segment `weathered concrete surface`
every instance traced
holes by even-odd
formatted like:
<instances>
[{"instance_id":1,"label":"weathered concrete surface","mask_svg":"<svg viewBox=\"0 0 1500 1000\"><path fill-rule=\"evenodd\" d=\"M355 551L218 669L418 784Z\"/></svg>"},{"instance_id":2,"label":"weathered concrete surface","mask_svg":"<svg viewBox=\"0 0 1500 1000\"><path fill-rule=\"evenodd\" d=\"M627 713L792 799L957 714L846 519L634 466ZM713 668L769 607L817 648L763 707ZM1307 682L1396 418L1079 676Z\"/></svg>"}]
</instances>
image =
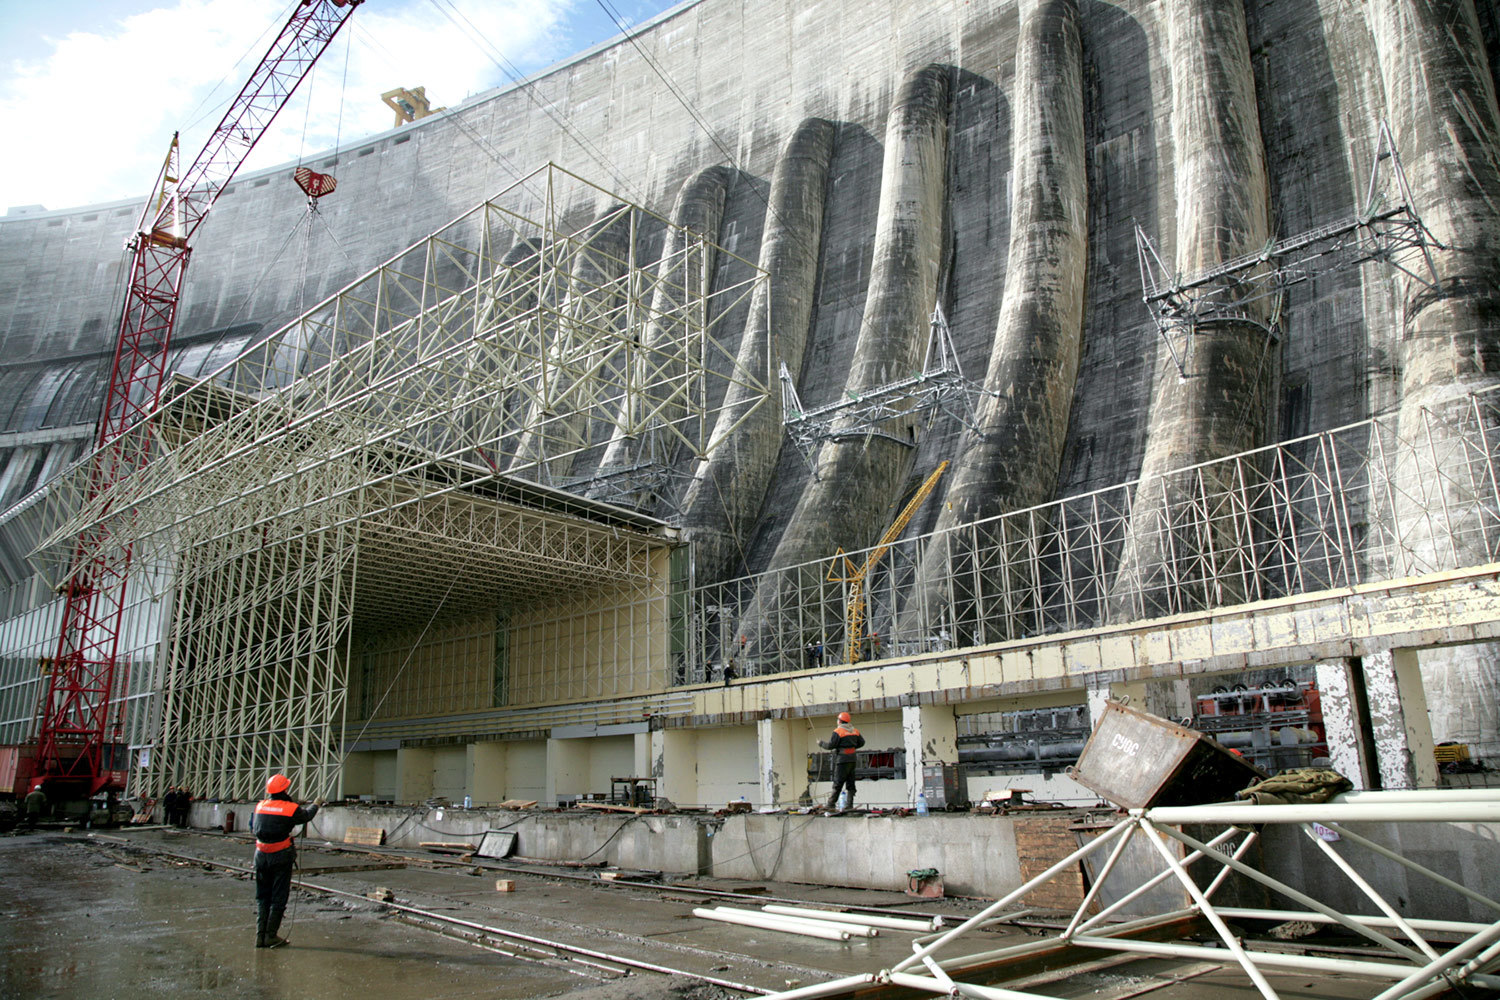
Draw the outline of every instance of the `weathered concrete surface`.
<instances>
[{"instance_id":1,"label":"weathered concrete surface","mask_svg":"<svg viewBox=\"0 0 1500 1000\"><path fill-rule=\"evenodd\" d=\"M1180 60L1186 5L1145 0L1079 0L1089 237L1082 345L1057 493L1061 496L1132 479L1143 467L1157 337L1141 306L1132 230L1137 220L1172 252L1184 254L1179 232L1202 232L1203 214L1179 198L1179 128L1175 80L1204 58L1222 76L1223 53L1251 75L1276 234L1288 235L1347 216L1366 172L1375 118L1389 110L1424 214L1440 237L1493 246L1494 65L1479 65L1500 43L1491 4L1245 0L1247 63L1217 26L1203 28L1202 51ZM1020 9L1013 0L896 3L699 0L656 19L637 38L730 148L749 194L730 197L722 230L725 246L750 258L765 252L776 226L759 230L757 193L800 125L812 116L837 124L823 195L816 263L805 289L804 399L825 401L843 391L867 310L883 157L880 135L905 76L931 62L955 67L945 205L954 249L945 303L967 371L984 371L995 336L1009 264L1010 145L1022 122L1007 102L1019 93ZM321 210L339 245L319 233L298 253L274 254L304 209L286 165L238 178L203 229L181 311L179 370L209 372L244 343L514 180L507 163L554 159L662 212L689 177L723 157L679 104L662 98L656 73L634 46L620 43L580 55L527 85L489 94L399 131L366 138L314 161L340 177L340 190ZM138 206L122 203L0 219L0 429L20 434L82 428L55 440L0 439L0 508L75 457L97 402L97 372L112 339L121 278L118 245ZM1440 254L1445 292L1406 303L1416 336L1399 331L1390 271L1375 267L1303 284L1289 294L1283 386L1273 408L1280 438L1341 425L1392 405L1403 384L1415 406L1446 365L1468 378L1489 378L1495 322L1483 289L1496 284L1482 253ZM792 454L769 471L746 471L735 504L729 574L767 567L808 475ZM923 430L914 465L925 469L961 450L962 428L946 418ZM1495 706L1500 699L1478 686L1441 697L1442 704ZM771 466L779 444L774 428L740 453ZM20 546L0 542L8 583L25 574ZM570 205L569 225L587 227L595 205ZM26 722L14 712L0 734L19 739ZM1245 74L1235 70L1233 107L1244 108ZM703 493L737 478L732 461ZM544 102L562 111L570 131L538 109ZM487 150L473 134L497 137Z\"/></svg>"},{"instance_id":2,"label":"weathered concrete surface","mask_svg":"<svg viewBox=\"0 0 1500 1000\"><path fill-rule=\"evenodd\" d=\"M752 293L748 324L740 343L738 362L748 370L774 346L772 361L784 363L793 379L799 379L810 330L824 212L824 195L836 134L833 123L810 118L799 125L776 164L767 204L767 221L758 264L771 278ZM683 525L694 543L697 578L705 584L750 571L744 560L749 536L757 522L784 439L779 391L750 413L757 397L743 386L730 386L710 442L710 455L697 463L684 503ZM767 385L773 384L771 371L766 373Z\"/></svg>"},{"instance_id":3,"label":"weathered concrete surface","mask_svg":"<svg viewBox=\"0 0 1500 1000\"><path fill-rule=\"evenodd\" d=\"M1189 528L1165 525L1162 514L1169 497L1199 493L1193 473L1165 476L1172 471L1251 449L1267 440L1266 408L1279 363L1269 303L1262 300L1233 317L1193 323L1175 334L1176 354L1159 342L1146 446L1132 518L1112 594L1113 616L1149 616L1171 610L1154 592L1178 582L1205 581L1195 596L1185 587L1186 598L1208 606L1242 601L1247 590L1233 572L1243 565L1243 540L1224 534L1206 540ZM1175 0L1166 7L1172 75L1172 134L1175 158L1176 274L1195 277L1266 245L1269 238L1269 191L1242 0Z\"/></svg>"},{"instance_id":4,"label":"weathered concrete surface","mask_svg":"<svg viewBox=\"0 0 1500 1000\"><path fill-rule=\"evenodd\" d=\"M1022 3L1015 99L1017 122L1012 147L1010 238L1004 295L981 398L975 414L979 430L965 435L942 495L934 531L1043 503L1054 497L1066 435L1081 344L1087 252L1087 195L1081 51L1076 0ZM967 536L957 535L929 549L920 571L927 581L945 577L951 564L968 565Z\"/></svg>"},{"instance_id":5,"label":"weathered concrete surface","mask_svg":"<svg viewBox=\"0 0 1500 1000\"><path fill-rule=\"evenodd\" d=\"M1169 617L1151 622L1136 622L889 661L872 668L828 667L722 687L703 687L695 692L694 716L706 725L833 713L891 711L908 704L950 704L994 697L1027 697L1128 682L1187 677L1196 673L1230 673L1377 653L1388 650L1471 644L1500 638L1500 567L1492 564L1475 569Z\"/></svg>"},{"instance_id":6,"label":"weathered concrete surface","mask_svg":"<svg viewBox=\"0 0 1500 1000\"><path fill-rule=\"evenodd\" d=\"M410 848L430 838L457 841L474 838L486 828L499 829L519 815L517 854L546 860L595 862L619 867L735 879L902 891L908 869L937 867L950 894L998 898L1030 877L1017 842L1038 816L1025 814L1003 816L935 813L927 817L858 815L740 814L719 819L701 814L664 816L581 815L566 811L511 815L481 811L445 811L440 820L428 811L393 810L329 807L313 826L305 843L340 842L342 826L385 826L392 834L391 847ZM1488 824L1353 824L1350 829L1415 855L1413 859L1492 897L1500 895L1500 874L1489 861L1495 830ZM1326 901L1343 900L1352 913L1360 909L1344 875L1328 862L1289 844L1302 835L1288 827L1280 829L1278 848L1267 847L1261 860L1264 870ZM1489 919L1477 905L1347 844L1384 892L1409 900L1405 914L1431 917L1464 913L1467 919ZM671 832L649 851L615 853L618 843L649 827L656 833ZM1068 815L1078 820L1088 815L1080 810Z\"/></svg>"},{"instance_id":7,"label":"weathered concrete surface","mask_svg":"<svg viewBox=\"0 0 1500 1000\"><path fill-rule=\"evenodd\" d=\"M1428 436L1436 453L1452 450L1447 429L1426 418L1426 407L1495 383L1500 376L1500 123L1495 90L1472 0L1379 0L1367 8L1384 82L1390 122L1419 211L1436 239L1454 249L1436 255L1437 288L1408 280L1404 289L1400 421L1402 437ZM1422 657L1435 738L1489 746L1500 743L1500 648L1488 646L1430 652ZM1463 490L1462 483L1438 481L1410 487L1393 512L1403 531L1403 542L1420 557L1453 547L1473 549L1469 525L1433 522L1419 498L1434 490L1449 495ZM1464 551L1464 558L1481 557L1479 552ZM1423 475L1413 468L1407 478Z\"/></svg>"},{"instance_id":8,"label":"weathered concrete surface","mask_svg":"<svg viewBox=\"0 0 1500 1000\"><path fill-rule=\"evenodd\" d=\"M313 1000L333 1000L367 993L378 982L380 996L389 1000L425 1000L434 996L490 995L516 998L545 995L589 983L555 969L510 958L375 917L368 909L361 919L350 919L351 909L299 897L282 928L294 945L271 951L254 949L254 888L248 882L126 853L118 847L79 843L78 838L44 834L0 839L0 865L6 873L6 901L0 919L0 995L7 998L152 996L169 1000L233 995L261 1000L297 996ZM237 843L235 864L245 864L244 844Z\"/></svg>"},{"instance_id":9,"label":"weathered concrete surface","mask_svg":"<svg viewBox=\"0 0 1500 1000\"><path fill-rule=\"evenodd\" d=\"M856 396L918 372L929 337L928 317L938 294L942 250L951 67L927 66L905 82L888 118L879 213L867 302L844 392ZM770 562L774 569L830 556L839 545L851 550L871 544L889 520L913 460L917 434L916 420L886 425L872 435L843 421L817 451L815 479L806 487ZM740 631L753 639L744 656L752 662L768 654L763 641L768 638L778 646L792 638L800 650L801 635L787 636L775 615L780 581L774 579L763 588Z\"/></svg>"}]
</instances>

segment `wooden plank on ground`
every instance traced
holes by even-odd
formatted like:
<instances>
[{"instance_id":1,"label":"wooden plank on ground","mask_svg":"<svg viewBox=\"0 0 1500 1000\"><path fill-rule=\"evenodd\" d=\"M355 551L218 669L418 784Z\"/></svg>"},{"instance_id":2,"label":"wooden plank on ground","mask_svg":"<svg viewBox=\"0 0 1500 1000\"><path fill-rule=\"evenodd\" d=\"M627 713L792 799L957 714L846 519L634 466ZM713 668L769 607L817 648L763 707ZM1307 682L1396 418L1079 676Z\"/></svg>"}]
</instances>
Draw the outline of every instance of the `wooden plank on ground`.
<instances>
[{"instance_id":1,"label":"wooden plank on ground","mask_svg":"<svg viewBox=\"0 0 1500 1000\"><path fill-rule=\"evenodd\" d=\"M507 799L498 804L497 808L506 809L528 809L536 806L539 800L529 800Z\"/></svg>"},{"instance_id":2,"label":"wooden plank on ground","mask_svg":"<svg viewBox=\"0 0 1500 1000\"><path fill-rule=\"evenodd\" d=\"M347 844L354 844L364 846L382 846L385 842L385 829L378 827L348 827L345 832L343 842Z\"/></svg>"},{"instance_id":3,"label":"wooden plank on ground","mask_svg":"<svg viewBox=\"0 0 1500 1000\"><path fill-rule=\"evenodd\" d=\"M422 842L418 845L423 849L443 853L472 853L476 849L474 844L462 842Z\"/></svg>"},{"instance_id":4,"label":"wooden plank on ground","mask_svg":"<svg viewBox=\"0 0 1500 1000\"><path fill-rule=\"evenodd\" d=\"M604 811L627 813L637 815L652 812L652 809L604 803L586 802L580 802L575 804L580 808Z\"/></svg>"}]
</instances>

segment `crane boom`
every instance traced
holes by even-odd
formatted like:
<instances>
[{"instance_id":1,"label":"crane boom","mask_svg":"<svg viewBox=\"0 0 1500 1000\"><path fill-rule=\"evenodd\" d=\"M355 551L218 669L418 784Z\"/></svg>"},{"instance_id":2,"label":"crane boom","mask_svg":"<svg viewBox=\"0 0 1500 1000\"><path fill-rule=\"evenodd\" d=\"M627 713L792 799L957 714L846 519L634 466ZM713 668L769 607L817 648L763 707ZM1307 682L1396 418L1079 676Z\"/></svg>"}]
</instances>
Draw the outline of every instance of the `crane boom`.
<instances>
[{"instance_id":1,"label":"crane boom","mask_svg":"<svg viewBox=\"0 0 1500 1000\"><path fill-rule=\"evenodd\" d=\"M849 662L853 664L861 661L866 618L865 581L869 574L904 531L917 511L930 495L949 466L949 461L944 459L914 492L911 498L874 546L870 550L864 562L857 569L846 557L845 564L850 574L840 579L849 583L846 616L846 640Z\"/></svg>"},{"instance_id":2,"label":"crane boom","mask_svg":"<svg viewBox=\"0 0 1500 1000\"><path fill-rule=\"evenodd\" d=\"M90 464L88 498L101 497L149 461L149 436L125 433L158 406L192 237L236 171L361 0L301 0L197 157L185 171L178 170L178 138L174 136L155 188L126 247L133 255L111 372ZM61 590L65 600L56 655L51 664L38 714L36 776L84 796L123 787L123 762L113 760L110 750L123 732L123 700L114 696L129 683L117 664L132 548L113 544L106 527L87 529L75 543L71 572ZM117 714L110 726L111 705Z\"/></svg>"}]
</instances>

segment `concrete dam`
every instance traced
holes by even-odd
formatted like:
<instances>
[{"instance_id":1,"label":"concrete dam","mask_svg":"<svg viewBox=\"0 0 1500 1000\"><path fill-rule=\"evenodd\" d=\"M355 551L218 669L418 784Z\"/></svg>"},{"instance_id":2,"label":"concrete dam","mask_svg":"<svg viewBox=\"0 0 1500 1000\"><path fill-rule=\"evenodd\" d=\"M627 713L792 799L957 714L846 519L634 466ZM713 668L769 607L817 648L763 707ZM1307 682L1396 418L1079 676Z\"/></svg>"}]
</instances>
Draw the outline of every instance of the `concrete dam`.
<instances>
[{"instance_id":1,"label":"concrete dam","mask_svg":"<svg viewBox=\"0 0 1500 1000\"><path fill-rule=\"evenodd\" d=\"M529 429L571 399L576 386L555 383L549 402L510 407L495 469L665 521L691 543L690 586L713 589L692 655L679 656L673 685L710 682L1008 639L1242 604L1273 596L1497 561L1484 509L1465 520L1435 515L1434 496L1378 487L1373 473L1351 473L1339 511L1293 498L1286 509L1333 526L1344 555L1278 545L1278 528L1230 506L1275 490L1284 460L1311 462L1322 438L1369 420L1436 453L1463 452L1467 439L1432 415L1462 409L1482 439L1500 430L1486 393L1500 382L1500 12L1476 0L986 0L904 3L689 0L622 39L424 120L305 159L339 179L316 224L289 238L306 208L286 166L238 176L199 235L183 300L171 371L197 380L534 168L553 161L613 194L558 207L597 254L575 264L557 308L611 317L612 262L670 258L694 232L724 251L695 264L691 280L712 288L743 282L754 263L769 279L714 318L728 361L750 368L769 356L805 413L829 415L804 448L793 444L779 372L767 369L768 399L729 385L702 455L676 445L649 456L632 435L561 419L581 445L564 460L546 461ZM139 206L121 203L9 214L0 223L0 508L13 509L88 450L108 371L124 264L119 250ZM1470 644L1424 650L1421 663L1436 739L1500 745L1500 651ZM863 590L859 637L842 598L850 562L873 550L922 481L944 460L952 463ZM49 599L27 557L34 538L0 531L6 618L19 621ZM666 470L653 486L605 491L601 473L650 460ZM4 707L6 733L21 733L29 687ZM644 338L659 357L674 341L672 324L654 324ZM616 207L628 200L660 220L635 226ZM1075 527L1082 496L1107 528ZM518 241L507 258L522 270L538 251ZM662 427L685 419L666 406Z\"/></svg>"}]
</instances>

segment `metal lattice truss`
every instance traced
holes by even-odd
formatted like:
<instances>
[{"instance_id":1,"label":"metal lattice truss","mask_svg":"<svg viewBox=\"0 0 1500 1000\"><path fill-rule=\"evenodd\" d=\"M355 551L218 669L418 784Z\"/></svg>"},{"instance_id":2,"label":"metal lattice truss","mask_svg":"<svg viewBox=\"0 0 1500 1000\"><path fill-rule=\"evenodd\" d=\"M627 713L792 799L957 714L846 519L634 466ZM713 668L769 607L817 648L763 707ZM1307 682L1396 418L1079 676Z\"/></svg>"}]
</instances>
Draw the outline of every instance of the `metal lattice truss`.
<instances>
[{"instance_id":1,"label":"metal lattice truss","mask_svg":"<svg viewBox=\"0 0 1500 1000\"><path fill-rule=\"evenodd\" d=\"M906 436L889 434L881 429L890 421L926 412L931 420L943 412L978 432L975 401L988 390L964 375L946 318L939 303L931 316L931 335L921 372L898 381L809 410L804 407L796 391L795 382L784 362L780 366L784 428L816 476L813 453L824 440L884 436L909 447L912 443Z\"/></svg>"},{"instance_id":2,"label":"metal lattice truss","mask_svg":"<svg viewBox=\"0 0 1500 1000\"><path fill-rule=\"evenodd\" d=\"M766 396L765 367L747 372L716 335L723 317L767 277L743 260L714 288L707 285L704 255L726 252L550 164L358 279L202 382L174 379L156 413L129 431L161 456L100 491L90 489L87 460L47 491L46 534L33 557L52 580L67 583L77 537L98 538L100 546L133 546L137 559L173 568L172 623L164 645L162 734L151 766L157 783L183 782L224 795L252 795L269 769L286 769L303 788L332 791L341 749L349 642L354 631L396 631L479 610L557 606L590 591L627 605L661 593L658 553L671 542L662 521L544 484L555 468L588 469L611 438L670 440L687 461L702 455L727 388Z\"/></svg>"},{"instance_id":3,"label":"metal lattice truss","mask_svg":"<svg viewBox=\"0 0 1500 1000\"><path fill-rule=\"evenodd\" d=\"M1490 974L1500 962L1500 903L1413 861L1348 824L1493 823L1500 819L1500 793L1494 790L1355 792L1318 805L1256 805L1245 802L1132 810L1126 819L953 929L915 939L912 955L884 970L772 995L771 1000L799 1000L854 993L874 983L979 1000L1043 1000L1051 994L1003 988L1005 966L1052 957L1060 978L1079 956L1129 955L1216 963L1241 969L1265 1000L1302 994L1308 973L1353 977L1373 1000L1411 1000L1448 993L1466 982L1490 991L1500 986L1500 977ZM1251 862L1264 825L1292 826L1313 843L1332 877L1340 878L1368 907L1367 913L1345 913L1257 869ZM1007 910L1062 874L1077 879L1078 865L1092 862L1098 874L1061 933L999 950L980 939L980 952L961 951L976 932L1014 918ZM1405 916L1372 886L1379 872L1388 880L1393 865L1411 882L1425 882L1455 894L1486 919L1422 919ZM1282 943L1250 937L1243 928L1250 921L1266 926L1290 921L1340 928L1359 939L1362 949L1343 948L1338 956L1291 953ZM1160 858L1160 872L1106 904L1101 896L1118 862L1130 849ZM1214 899L1232 873L1257 884L1299 908L1220 906ZM1173 912L1121 921L1136 901L1164 884L1178 889L1191 903ZM1225 829L1203 840L1184 831L1201 825ZM1189 943L1188 936L1206 937L1212 944Z\"/></svg>"},{"instance_id":4,"label":"metal lattice truss","mask_svg":"<svg viewBox=\"0 0 1500 1000\"><path fill-rule=\"evenodd\" d=\"M1263 248L1191 276L1178 275L1163 260L1150 236L1137 224L1136 242L1145 304L1181 376L1192 374L1193 333L1203 326L1227 320L1261 323L1251 312L1256 307L1272 316L1267 335L1278 333L1283 292L1320 276L1377 261L1394 268L1428 288L1436 288L1438 279L1432 251L1446 249L1427 229L1417 212L1388 123L1380 121L1364 202L1352 216L1279 241L1274 239Z\"/></svg>"},{"instance_id":5,"label":"metal lattice truss","mask_svg":"<svg viewBox=\"0 0 1500 1000\"><path fill-rule=\"evenodd\" d=\"M900 541L891 547L863 587L870 630L879 637L874 659L958 646L996 643L1481 565L1500 559L1500 393L1500 387L1399 416L1383 417L1203 464ZM695 601L697 663L713 665L736 660L741 675L803 668L807 642L822 642L826 664L848 662L843 623L853 594L836 570L845 557L859 563L870 549L701 588ZM1122 572L1122 554L1130 538L1160 558ZM1138 504L1150 505L1151 518L1136 518ZM754 638L755 645L739 649L741 635Z\"/></svg>"}]
</instances>

